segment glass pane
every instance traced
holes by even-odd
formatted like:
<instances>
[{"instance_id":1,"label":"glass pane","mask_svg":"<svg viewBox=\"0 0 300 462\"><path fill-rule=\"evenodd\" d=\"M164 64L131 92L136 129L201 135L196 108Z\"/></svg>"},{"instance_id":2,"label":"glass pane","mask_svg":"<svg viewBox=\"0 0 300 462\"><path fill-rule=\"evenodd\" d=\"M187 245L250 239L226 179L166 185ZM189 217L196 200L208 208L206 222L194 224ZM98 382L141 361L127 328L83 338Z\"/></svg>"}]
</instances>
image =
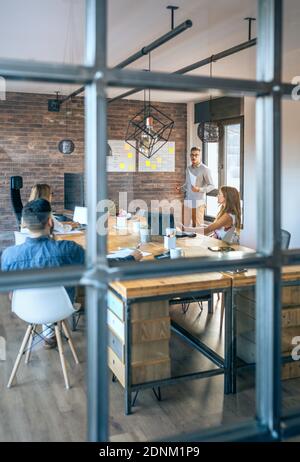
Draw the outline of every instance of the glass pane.
<instances>
[{"instance_id":1,"label":"glass pane","mask_svg":"<svg viewBox=\"0 0 300 462\"><path fill-rule=\"evenodd\" d=\"M282 335L282 362L283 360L281 379L282 377L282 414L287 415L291 412L299 412L300 408L299 391L300 366L299 343L300 339L299 334L300 294L299 279L299 266L294 267L286 267L283 269L284 277L284 281L282 285Z\"/></svg>"},{"instance_id":2,"label":"glass pane","mask_svg":"<svg viewBox=\"0 0 300 462\"><path fill-rule=\"evenodd\" d=\"M231 125L226 125L225 128L225 185L237 188L240 192L240 124L233 124Z\"/></svg>"},{"instance_id":3,"label":"glass pane","mask_svg":"<svg viewBox=\"0 0 300 462\"><path fill-rule=\"evenodd\" d=\"M40 2L33 0L24 1L18 0L5 1L0 0L1 15L0 20L0 57L3 58L27 60L65 64L84 64L85 35L85 0L63 0ZM20 82L14 86L18 88L22 87L24 92L30 85Z\"/></svg>"},{"instance_id":4,"label":"glass pane","mask_svg":"<svg viewBox=\"0 0 300 462\"><path fill-rule=\"evenodd\" d=\"M213 180L213 184L218 188L219 187L218 174L219 147L219 143L207 143L207 165L210 169L212 176ZM207 196L207 204L206 215L215 217L218 211L217 197L213 197Z\"/></svg>"}]
</instances>

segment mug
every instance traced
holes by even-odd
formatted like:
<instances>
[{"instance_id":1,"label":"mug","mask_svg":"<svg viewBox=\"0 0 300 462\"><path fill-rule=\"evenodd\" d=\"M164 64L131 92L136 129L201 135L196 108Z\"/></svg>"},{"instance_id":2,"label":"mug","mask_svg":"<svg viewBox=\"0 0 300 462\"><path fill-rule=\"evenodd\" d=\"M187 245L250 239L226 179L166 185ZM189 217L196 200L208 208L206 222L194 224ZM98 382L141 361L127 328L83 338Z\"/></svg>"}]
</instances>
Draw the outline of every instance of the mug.
<instances>
[{"instance_id":1,"label":"mug","mask_svg":"<svg viewBox=\"0 0 300 462\"><path fill-rule=\"evenodd\" d=\"M150 230L147 228L140 228L140 237L141 243L146 243L150 241Z\"/></svg>"},{"instance_id":2,"label":"mug","mask_svg":"<svg viewBox=\"0 0 300 462\"><path fill-rule=\"evenodd\" d=\"M127 225L127 218L122 216L117 216L117 228L125 228Z\"/></svg>"},{"instance_id":3,"label":"mug","mask_svg":"<svg viewBox=\"0 0 300 462\"><path fill-rule=\"evenodd\" d=\"M183 249L177 247L175 248L171 248L170 251L170 258L173 259L183 257L184 255Z\"/></svg>"},{"instance_id":4,"label":"mug","mask_svg":"<svg viewBox=\"0 0 300 462\"><path fill-rule=\"evenodd\" d=\"M172 249L176 248L176 237L172 237L164 236L164 248L167 249Z\"/></svg>"},{"instance_id":5,"label":"mug","mask_svg":"<svg viewBox=\"0 0 300 462\"><path fill-rule=\"evenodd\" d=\"M167 237L175 237L176 235L176 229L174 228L166 228L166 229L165 233Z\"/></svg>"}]
</instances>

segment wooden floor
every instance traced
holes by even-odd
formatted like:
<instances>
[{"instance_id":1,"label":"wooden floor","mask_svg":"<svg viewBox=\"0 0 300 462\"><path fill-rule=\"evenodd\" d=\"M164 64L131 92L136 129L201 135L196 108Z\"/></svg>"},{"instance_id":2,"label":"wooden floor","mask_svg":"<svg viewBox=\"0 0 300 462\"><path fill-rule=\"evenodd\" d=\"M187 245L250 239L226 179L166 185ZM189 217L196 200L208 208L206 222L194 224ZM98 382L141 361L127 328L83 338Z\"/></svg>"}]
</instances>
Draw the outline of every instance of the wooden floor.
<instances>
[{"instance_id":1,"label":"wooden floor","mask_svg":"<svg viewBox=\"0 0 300 462\"><path fill-rule=\"evenodd\" d=\"M86 441L86 406L84 317L80 322L78 331L73 334L80 360L80 365L76 366L66 344L65 349L71 385L71 390L65 390L57 350L43 350L39 344L34 349L31 361L26 367L22 361L14 387L8 390L6 384L22 338L25 332L26 325L11 313L8 298L0 294L0 317L1 335L5 335L7 342L7 361L0 361L0 441ZM123 407L124 396L122 387L117 383L110 382L110 441L151 441L186 432L195 432L213 426L239 422L255 415L253 372L239 375L238 394L223 396L223 376L191 381L163 388L162 393L163 400L158 402L151 390L140 391L132 416L124 416ZM179 306L172 307L172 317L195 332L213 348L223 353L223 338L219 331L219 306L213 315L208 314L205 304L202 314L195 303L184 316ZM177 336L173 335L171 341L172 373L176 374L209 369L215 367L207 359L181 341ZM300 405L298 394L300 380L292 380L284 383L285 407L289 409Z\"/></svg>"}]
</instances>

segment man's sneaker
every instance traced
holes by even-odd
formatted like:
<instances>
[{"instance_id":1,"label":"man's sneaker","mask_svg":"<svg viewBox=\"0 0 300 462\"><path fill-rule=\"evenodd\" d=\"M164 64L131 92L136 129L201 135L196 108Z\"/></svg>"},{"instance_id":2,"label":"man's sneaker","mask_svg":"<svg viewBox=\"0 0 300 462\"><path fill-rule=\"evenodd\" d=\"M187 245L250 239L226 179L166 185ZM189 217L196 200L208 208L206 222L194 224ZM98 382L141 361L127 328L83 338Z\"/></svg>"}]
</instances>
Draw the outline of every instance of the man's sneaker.
<instances>
[{"instance_id":1,"label":"man's sneaker","mask_svg":"<svg viewBox=\"0 0 300 462\"><path fill-rule=\"evenodd\" d=\"M51 336L53 337L44 337L44 344L43 348L46 349L52 349L57 347L57 343L56 336Z\"/></svg>"}]
</instances>

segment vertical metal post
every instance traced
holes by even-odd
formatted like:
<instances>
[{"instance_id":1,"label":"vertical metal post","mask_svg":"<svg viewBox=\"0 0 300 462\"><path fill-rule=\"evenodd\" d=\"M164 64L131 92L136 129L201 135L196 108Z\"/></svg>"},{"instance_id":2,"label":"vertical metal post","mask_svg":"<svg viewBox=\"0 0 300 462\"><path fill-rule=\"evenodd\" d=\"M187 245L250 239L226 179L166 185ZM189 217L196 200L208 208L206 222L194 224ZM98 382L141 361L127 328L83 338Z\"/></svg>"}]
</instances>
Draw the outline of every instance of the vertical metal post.
<instances>
[{"instance_id":1,"label":"vertical metal post","mask_svg":"<svg viewBox=\"0 0 300 462\"><path fill-rule=\"evenodd\" d=\"M105 70L106 64L106 0L87 0L87 14L86 64L94 66L96 75L99 78L85 88L85 132L86 160L85 164L86 172L86 201L88 209L87 250L86 262L89 269L97 269L100 261L105 266L106 248L106 236L98 235L96 230L97 216L97 205L99 201L106 198L106 146L107 142L106 115L106 98L104 85L100 74ZM107 341L106 308L107 284L104 280L95 282L93 286L87 288L87 360L88 422L88 441L108 441L108 391L107 368Z\"/></svg>"},{"instance_id":2,"label":"vertical metal post","mask_svg":"<svg viewBox=\"0 0 300 462\"><path fill-rule=\"evenodd\" d=\"M233 328L233 312L231 292L231 288L224 290L223 295L225 298L225 320L224 351L225 351L224 358L224 393L228 394L233 392L233 376L234 370L233 366L235 361L234 353L235 353L234 347L234 343L235 335Z\"/></svg>"},{"instance_id":3,"label":"vertical metal post","mask_svg":"<svg viewBox=\"0 0 300 462\"><path fill-rule=\"evenodd\" d=\"M261 424L267 425L275 438L279 436L280 427L281 355L281 234L281 158L281 97L280 93L281 71L282 36L282 0L258 0L258 13L259 27L258 31L257 80L273 81L273 95L262 96L257 99L256 111L257 115L256 124L257 154L257 247L258 251L264 254L273 255L271 269L258 269L256 293L256 320L257 400L257 416Z\"/></svg>"},{"instance_id":4,"label":"vertical metal post","mask_svg":"<svg viewBox=\"0 0 300 462\"><path fill-rule=\"evenodd\" d=\"M131 326L131 303L127 301L125 307L125 346L126 344L125 353L125 414L127 415L131 414L132 400L132 393L131 389L132 379L132 368L131 363L132 365L131 354L132 343Z\"/></svg>"}]
</instances>

